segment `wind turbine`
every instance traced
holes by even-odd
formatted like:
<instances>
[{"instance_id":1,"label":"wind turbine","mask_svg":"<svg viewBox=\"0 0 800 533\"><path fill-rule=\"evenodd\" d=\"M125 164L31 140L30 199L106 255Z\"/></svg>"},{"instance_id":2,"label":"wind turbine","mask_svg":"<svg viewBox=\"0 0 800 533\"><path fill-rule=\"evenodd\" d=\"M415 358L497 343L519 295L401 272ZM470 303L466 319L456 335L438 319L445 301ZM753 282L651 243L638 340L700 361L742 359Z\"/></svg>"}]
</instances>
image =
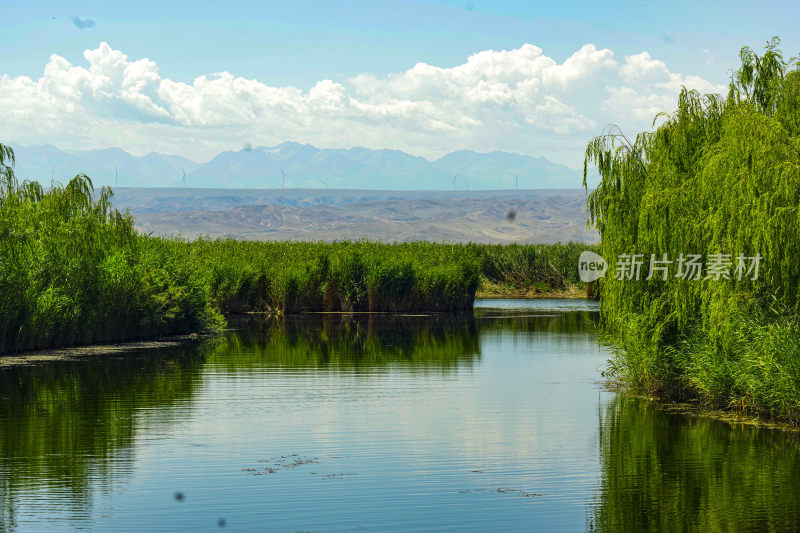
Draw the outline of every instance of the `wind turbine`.
<instances>
[{"instance_id":1,"label":"wind turbine","mask_svg":"<svg viewBox=\"0 0 800 533\"><path fill-rule=\"evenodd\" d=\"M280 168L282 176L282 187L280 188L284 189L285 187L285 174L281 166Z\"/></svg>"},{"instance_id":2,"label":"wind turbine","mask_svg":"<svg viewBox=\"0 0 800 533\"><path fill-rule=\"evenodd\" d=\"M518 191L518 179L520 174L513 174L515 177L515 187ZM524 175L524 170L523 173Z\"/></svg>"},{"instance_id":3,"label":"wind turbine","mask_svg":"<svg viewBox=\"0 0 800 533\"><path fill-rule=\"evenodd\" d=\"M457 174L455 174L453 180L453 184L454 192L456 189L456 184Z\"/></svg>"},{"instance_id":4,"label":"wind turbine","mask_svg":"<svg viewBox=\"0 0 800 533\"><path fill-rule=\"evenodd\" d=\"M182 184L185 189L186 186L186 176L185 169L182 169Z\"/></svg>"}]
</instances>

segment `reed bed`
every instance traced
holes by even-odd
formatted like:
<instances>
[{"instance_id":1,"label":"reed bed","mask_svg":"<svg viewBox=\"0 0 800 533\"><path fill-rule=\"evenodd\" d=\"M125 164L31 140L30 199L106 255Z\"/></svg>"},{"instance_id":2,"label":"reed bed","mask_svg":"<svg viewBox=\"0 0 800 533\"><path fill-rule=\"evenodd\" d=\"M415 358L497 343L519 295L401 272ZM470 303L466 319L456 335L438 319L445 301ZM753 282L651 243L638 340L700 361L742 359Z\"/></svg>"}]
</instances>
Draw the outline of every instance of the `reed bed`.
<instances>
[{"instance_id":1,"label":"reed bed","mask_svg":"<svg viewBox=\"0 0 800 533\"><path fill-rule=\"evenodd\" d=\"M560 291L576 288L585 291L586 286L578 277L578 258L583 250L599 251L599 245L573 242L548 244L520 244L498 245L470 244L466 247L480 259L482 281L495 286L502 292L524 292L532 289L545 292Z\"/></svg>"},{"instance_id":2,"label":"reed bed","mask_svg":"<svg viewBox=\"0 0 800 533\"><path fill-rule=\"evenodd\" d=\"M361 312L366 311L443 312L471 310L478 285L483 281L507 285L520 291L534 286L560 290L582 284L577 275L578 256L588 246L580 243L494 246L490 245L417 242L387 244L367 241L321 242L272 242L200 239L186 245L192 261L204 274L212 301L225 313L258 312L295 313L306 311L328 311Z\"/></svg>"},{"instance_id":3,"label":"reed bed","mask_svg":"<svg viewBox=\"0 0 800 533\"><path fill-rule=\"evenodd\" d=\"M330 243L310 242L263 242L226 239L210 240L200 239L187 245L190 259L203 274L209 289L210 298L225 312L241 312L266 311L285 313L312 311L458 311L471 309L480 274L478 258L463 246L423 242L388 244L363 241Z\"/></svg>"}]
</instances>

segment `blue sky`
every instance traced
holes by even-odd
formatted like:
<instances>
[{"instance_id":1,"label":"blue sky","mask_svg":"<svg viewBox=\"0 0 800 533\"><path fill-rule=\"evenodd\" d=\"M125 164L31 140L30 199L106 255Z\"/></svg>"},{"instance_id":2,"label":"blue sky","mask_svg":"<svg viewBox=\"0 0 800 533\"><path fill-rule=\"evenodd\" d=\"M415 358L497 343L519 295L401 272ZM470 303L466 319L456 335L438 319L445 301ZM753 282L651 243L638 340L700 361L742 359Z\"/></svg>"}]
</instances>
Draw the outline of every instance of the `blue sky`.
<instances>
[{"instance_id":1,"label":"blue sky","mask_svg":"<svg viewBox=\"0 0 800 533\"><path fill-rule=\"evenodd\" d=\"M586 45L613 52L614 61L623 66L627 57L647 52L649 60L663 62L667 76L704 79L703 87L724 85L744 43L759 49L771 35L780 35L787 58L800 51L796 28L800 18L800 2L743 2L332 2L29 2L4 2L2 12L6 25L0 33L0 74L7 84L0 84L0 112L14 112L12 90L23 90L21 76L39 82L53 53L72 66L90 69L84 51L97 50L103 42L132 62L145 58L156 64L159 78L191 85L196 78L222 72L260 84L258 95L268 88L291 87L306 94L321 81L329 80L344 87L346 96L363 105L387 105L373 97L357 99L360 93L390 90L383 86L353 82L360 74L385 83L421 63L448 70L466 64L469 56L486 51L519 50L528 43L541 50L541 55L561 64ZM82 91L69 116L42 107L49 94L30 104L29 115L17 110L18 122L0 126L1 137L27 143L47 142L68 147L99 147L112 142L135 153L158 149L202 159L204 151L236 147L249 138L256 144L286 140L327 144L357 144L360 138L372 139L372 147L394 147L428 156L459 148L505 149L546 156L552 139L562 138L553 159L572 162L578 147L620 109L606 99L596 102L574 91L537 93L553 118L553 106L564 105L586 121L582 127L541 126L541 116L529 108L505 119L512 127L504 131L489 114L510 112L506 104L489 108L455 107L450 113L465 115L461 126L436 120L449 140L419 134L413 125L420 117L395 117L407 130L370 130L363 125L383 113L377 111L368 119L328 107L298 118L307 128L287 128L274 123L269 134L261 129L268 116L284 124L292 115L261 114L266 103L249 113L253 123L238 135L246 120L223 121L184 114L186 102L177 102L174 91L168 98L159 92L159 80L141 91L169 113L151 112L138 105L132 112L130 98L121 104L106 93ZM604 77L574 78L573 82L598 93L632 87L631 73L614 82ZM392 101L427 102L434 108L441 104L418 91L405 97L395 85ZM44 114L65 127L33 128L24 121ZM83 116L95 125L70 136L66 124ZM644 127L643 111L626 123L632 128ZM336 128L358 130L352 139L335 135ZM458 83L464 91L483 77L473 76ZM193 138L199 149L183 141L169 142L170 136ZM633 87L638 97L646 98L646 86ZM606 114L592 115L591 106L606 108ZM313 124L332 130L318 136ZM512 90L523 80L517 77L510 82ZM439 126L429 124L422 128L431 133ZM158 142L147 144L155 129ZM505 73L491 80L506 83ZM75 17L89 24L74 24ZM515 143L517 128L523 133Z\"/></svg>"}]
</instances>

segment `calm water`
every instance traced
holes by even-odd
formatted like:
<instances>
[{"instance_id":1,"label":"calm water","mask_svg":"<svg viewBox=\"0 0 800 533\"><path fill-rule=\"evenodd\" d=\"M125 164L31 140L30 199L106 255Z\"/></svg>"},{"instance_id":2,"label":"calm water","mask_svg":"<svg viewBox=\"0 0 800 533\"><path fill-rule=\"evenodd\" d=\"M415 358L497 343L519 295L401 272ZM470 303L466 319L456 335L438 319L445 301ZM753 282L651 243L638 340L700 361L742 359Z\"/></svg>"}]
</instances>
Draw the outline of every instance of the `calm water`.
<instances>
[{"instance_id":1,"label":"calm water","mask_svg":"<svg viewBox=\"0 0 800 533\"><path fill-rule=\"evenodd\" d=\"M0 531L221 531L486 531L793 530L800 528L800 458L797 435L663 413L652 406L604 391L598 382L607 353L598 345L593 330L597 308L582 301L480 301L473 316L357 316L318 315L237 322L225 338L182 346L35 365L0 367Z\"/></svg>"}]
</instances>

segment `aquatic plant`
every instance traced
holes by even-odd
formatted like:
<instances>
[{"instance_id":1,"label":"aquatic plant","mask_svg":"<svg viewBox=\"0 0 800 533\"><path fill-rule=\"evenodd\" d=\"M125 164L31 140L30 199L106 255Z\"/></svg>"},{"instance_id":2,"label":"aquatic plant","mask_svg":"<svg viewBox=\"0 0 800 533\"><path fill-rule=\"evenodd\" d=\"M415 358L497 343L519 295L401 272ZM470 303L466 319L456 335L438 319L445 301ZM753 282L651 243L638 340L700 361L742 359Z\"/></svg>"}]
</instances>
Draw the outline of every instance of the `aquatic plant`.
<instances>
[{"instance_id":1,"label":"aquatic plant","mask_svg":"<svg viewBox=\"0 0 800 533\"><path fill-rule=\"evenodd\" d=\"M389 244L366 241L318 242L269 242L226 239L199 239L188 246L190 258L206 276L210 297L224 312L270 311L284 313L307 311L454 311L471 309L479 282L483 279L522 289L538 284L551 289L561 289L580 284L577 275L578 255L587 246L579 243L495 246L491 245L434 243L421 241Z\"/></svg>"},{"instance_id":2,"label":"aquatic plant","mask_svg":"<svg viewBox=\"0 0 800 533\"><path fill-rule=\"evenodd\" d=\"M578 259L582 251L587 250L598 251L597 245L575 242L568 243L489 245L471 244L467 247L481 259L481 275L488 281L509 284L516 289L524 289L537 285L547 289L565 289L575 285L584 286L578 277Z\"/></svg>"},{"instance_id":3,"label":"aquatic plant","mask_svg":"<svg viewBox=\"0 0 800 533\"><path fill-rule=\"evenodd\" d=\"M478 259L459 245L445 245L423 242L386 244L364 241L348 241L333 243L311 242L265 242L224 239L213 240L199 239L191 244L189 251L191 259L206 276L211 298L226 312L263 311L290 313L305 311L452 311L471 309L480 274Z\"/></svg>"}]
</instances>

